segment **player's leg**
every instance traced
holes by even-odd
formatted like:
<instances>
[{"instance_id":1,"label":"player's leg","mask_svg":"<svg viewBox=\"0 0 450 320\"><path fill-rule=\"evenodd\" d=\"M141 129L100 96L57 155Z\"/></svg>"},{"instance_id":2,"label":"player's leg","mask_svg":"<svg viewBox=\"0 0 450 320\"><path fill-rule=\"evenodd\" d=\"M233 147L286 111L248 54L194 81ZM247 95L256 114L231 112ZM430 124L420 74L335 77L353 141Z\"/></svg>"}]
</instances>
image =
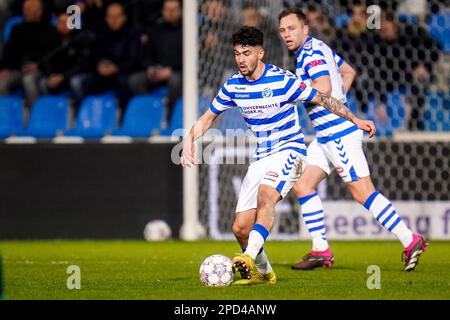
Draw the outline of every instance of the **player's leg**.
<instances>
[{"instance_id":1,"label":"player's leg","mask_svg":"<svg viewBox=\"0 0 450 320\"><path fill-rule=\"evenodd\" d=\"M275 204L287 194L303 171L305 160L301 154L288 150L268 157L265 161L270 161L270 166L266 167L266 172L259 186L257 199L256 222L250 231L247 248L243 254L236 257L233 260L235 268L247 270L251 277L255 270L254 266L256 257L263 246L269 234L269 231L273 226L275 214Z\"/></svg>"},{"instance_id":2,"label":"player's leg","mask_svg":"<svg viewBox=\"0 0 450 320\"><path fill-rule=\"evenodd\" d=\"M310 270L318 267L322 267L326 268L332 266L334 259L333 255L327 241L324 220L324 212L322 202L317 192L317 186L321 181L327 177L327 173L318 166L308 164L304 174L297 182L293 188L300 205L300 211L299 215L304 221L309 233L312 238L312 250L290 267L295 270Z\"/></svg>"},{"instance_id":3,"label":"player's leg","mask_svg":"<svg viewBox=\"0 0 450 320\"><path fill-rule=\"evenodd\" d=\"M404 256L405 260L404 271L412 271L417 266L420 254L423 253L428 245L427 241L421 236L413 233L407 226L398 214L397 211L391 202L380 192L375 189L370 176L361 178L357 181L353 182L348 182L347 185L355 200L362 204L366 209L370 211L377 222L397 237L404 247Z\"/></svg>"},{"instance_id":4,"label":"player's leg","mask_svg":"<svg viewBox=\"0 0 450 320\"><path fill-rule=\"evenodd\" d=\"M233 264L234 269L240 272L244 280L234 283L239 285L250 284L275 283L275 278L273 273L273 280L271 276L272 271L266 255L263 250L263 246L269 234L269 231L273 225L275 214L275 206L281 197L279 192L272 187L264 185L259 185L256 214L256 221L251 228L248 239L246 248L242 255L239 255L233 259L234 265ZM268 265L270 269L264 273L271 277L265 281L264 277L261 277L262 273L258 270L257 265L258 255L267 261L266 269Z\"/></svg>"},{"instance_id":5,"label":"player's leg","mask_svg":"<svg viewBox=\"0 0 450 320\"><path fill-rule=\"evenodd\" d=\"M248 242L249 235L252 228L255 223L256 219L256 208L241 212L236 212L235 219L232 228L232 230L241 248L242 252L245 252ZM271 273L273 270L266 254L263 247L261 249L256 257L255 262L256 267L259 272L264 275Z\"/></svg>"},{"instance_id":6,"label":"player's leg","mask_svg":"<svg viewBox=\"0 0 450 320\"><path fill-rule=\"evenodd\" d=\"M308 148L308 157L307 155L308 164L304 173L295 184L293 189L298 199L300 206L299 217L304 220L306 226L312 238L312 251L305 255L301 259L290 267L295 270L310 270L319 267L328 267L333 264L334 258L329 247L326 237L326 231L324 225L324 212L322 203L317 191L317 187L320 182L327 177L331 170L327 159L323 151L318 145L317 140L313 140Z\"/></svg>"},{"instance_id":7,"label":"player's leg","mask_svg":"<svg viewBox=\"0 0 450 320\"><path fill-rule=\"evenodd\" d=\"M244 179L239 195L235 218L232 228L232 230L243 252L247 249L248 239L251 230L256 221L257 196L258 192L259 184L265 174L268 161L262 160L251 164ZM259 252L255 260L255 265L258 272L254 277L253 282L259 279L261 283L264 282L275 283L276 278L264 249L262 248ZM240 272L243 279L247 279L249 276L248 271L240 269Z\"/></svg>"},{"instance_id":8,"label":"player's leg","mask_svg":"<svg viewBox=\"0 0 450 320\"><path fill-rule=\"evenodd\" d=\"M362 132L357 131L334 142L337 153L341 160L343 171L341 175L349 189L354 199L365 207L382 226L397 237L405 248L405 271L413 270L417 264L419 255L426 249L427 243L421 236L413 234L398 214L394 206L381 192L377 191L371 179L368 164L362 148Z\"/></svg>"}]
</instances>

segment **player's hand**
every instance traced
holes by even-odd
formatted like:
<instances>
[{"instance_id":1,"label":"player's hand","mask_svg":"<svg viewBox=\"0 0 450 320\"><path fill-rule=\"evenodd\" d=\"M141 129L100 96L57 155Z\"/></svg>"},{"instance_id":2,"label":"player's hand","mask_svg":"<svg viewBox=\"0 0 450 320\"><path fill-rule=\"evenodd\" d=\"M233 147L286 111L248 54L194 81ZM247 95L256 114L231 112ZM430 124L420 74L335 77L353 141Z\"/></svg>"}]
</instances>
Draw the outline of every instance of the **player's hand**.
<instances>
[{"instance_id":1,"label":"player's hand","mask_svg":"<svg viewBox=\"0 0 450 320\"><path fill-rule=\"evenodd\" d=\"M363 120L357 119L354 123L356 124L358 128L367 132L368 132L370 138L374 136L376 132L376 127L373 121L367 120Z\"/></svg>"},{"instance_id":2,"label":"player's hand","mask_svg":"<svg viewBox=\"0 0 450 320\"><path fill-rule=\"evenodd\" d=\"M181 164L184 168L189 167L187 168L191 168L191 166L196 165L198 164L198 160L196 158L196 154L195 145L193 141L189 139L188 139L183 143L183 147L181 157Z\"/></svg>"}]
</instances>

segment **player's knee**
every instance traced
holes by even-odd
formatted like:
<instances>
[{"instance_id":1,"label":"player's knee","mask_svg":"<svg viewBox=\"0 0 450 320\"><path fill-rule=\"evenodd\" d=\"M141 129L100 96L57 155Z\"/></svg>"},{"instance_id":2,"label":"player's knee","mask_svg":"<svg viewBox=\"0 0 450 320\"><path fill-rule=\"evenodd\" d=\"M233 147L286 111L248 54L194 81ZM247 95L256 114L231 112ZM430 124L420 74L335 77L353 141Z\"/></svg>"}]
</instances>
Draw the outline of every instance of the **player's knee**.
<instances>
[{"instance_id":1,"label":"player's knee","mask_svg":"<svg viewBox=\"0 0 450 320\"><path fill-rule=\"evenodd\" d=\"M234 222L233 226L232 227L232 231L236 238L239 239L246 239L249 235L250 229L249 227L238 223L239 222Z\"/></svg>"}]
</instances>

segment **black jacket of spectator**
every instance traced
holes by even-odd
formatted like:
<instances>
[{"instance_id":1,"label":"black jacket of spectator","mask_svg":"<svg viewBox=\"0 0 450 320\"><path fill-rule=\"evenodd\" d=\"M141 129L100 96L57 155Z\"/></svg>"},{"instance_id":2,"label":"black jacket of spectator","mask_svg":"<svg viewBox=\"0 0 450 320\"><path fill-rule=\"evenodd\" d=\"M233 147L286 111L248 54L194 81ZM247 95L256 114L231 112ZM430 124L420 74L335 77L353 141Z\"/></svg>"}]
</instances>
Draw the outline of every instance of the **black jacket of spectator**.
<instances>
[{"instance_id":1,"label":"black jacket of spectator","mask_svg":"<svg viewBox=\"0 0 450 320\"><path fill-rule=\"evenodd\" d=\"M125 75L138 70L139 68L142 56L138 33L128 26L125 26L118 31L114 31L103 25L96 34L93 46L95 48L93 57L95 66L103 60L109 60L118 66L120 74Z\"/></svg>"},{"instance_id":2,"label":"black jacket of spectator","mask_svg":"<svg viewBox=\"0 0 450 320\"><path fill-rule=\"evenodd\" d=\"M11 33L9 41L5 46L3 61L2 65L0 69L20 70L23 65L27 63L39 63L45 56L52 47L52 43L56 32L48 23L34 23L24 22L14 27Z\"/></svg>"},{"instance_id":3,"label":"black jacket of spectator","mask_svg":"<svg viewBox=\"0 0 450 320\"><path fill-rule=\"evenodd\" d=\"M76 74L87 72L89 66L90 50L90 44L86 33L78 32L73 32L69 38L65 38L56 32L53 42L53 51L48 56L42 65L42 70L46 76L53 74L62 74L66 79L71 77Z\"/></svg>"},{"instance_id":4,"label":"black jacket of spectator","mask_svg":"<svg viewBox=\"0 0 450 320\"><path fill-rule=\"evenodd\" d=\"M182 42L182 24L180 20L177 24L172 24L162 21L160 21L149 35L149 40L146 46L146 56L145 62L146 66L158 66L170 67L175 71L182 71L182 56L183 58L182 49L183 51Z\"/></svg>"}]
</instances>

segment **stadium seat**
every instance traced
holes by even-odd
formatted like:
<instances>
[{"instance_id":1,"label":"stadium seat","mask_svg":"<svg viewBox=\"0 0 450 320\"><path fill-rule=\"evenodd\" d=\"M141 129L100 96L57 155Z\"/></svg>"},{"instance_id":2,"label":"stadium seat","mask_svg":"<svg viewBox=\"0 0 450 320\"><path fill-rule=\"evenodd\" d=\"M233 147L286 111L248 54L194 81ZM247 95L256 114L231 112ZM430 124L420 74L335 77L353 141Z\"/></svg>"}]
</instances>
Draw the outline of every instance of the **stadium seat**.
<instances>
[{"instance_id":1,"label":"stadium seat","mask_svg":"<svg viewBox=\"0 0 450 320\"><path fill-rule=\"evenodd\" d=\"M98 95L86 97L82 102L76 121L76 125L75 129L66 131L66 136L77 136L89 139L97 139L103 137L105 134L112 133L116 126L116 122L117 102L113 95Z\"/></svg>"},{"instance_id":2,"label":"stadium seat","mask_svg":"<svg viewBox=\"0 0 450 320\"><path fill-rule=\"evenodd\" d=\"M68 100L63 96L45 96L37 99L33 105L31 111L29 123L27 128L17 133L17 136L29 136L37 138L54 138L58 133L62 133L67 129L69 121L69 111Z\"/></svg>"},{"instance_id":3,"label":"stadium seat","mask_svg":"<svg viewBox=\"0 0 450 320\"><path fill-rule=\"evenodd\" d=\"M412 24L417 24L417 17L414 15L408 13L402 12L398 12L396 15L398 20L401 22Z\"/></svg>"},{"instance_id":4,"label":"stadium seat","mask_svg":"<svg viewBox=\"0 0 450 320\"><path fill-rule=\"evenodd\" d=\"M240 110L237 108L233 108L231 109L226 111L222 113L222 114L219 118L220 124L219 129L224 133L226 133L226 130L241 129L245 131L249 129L248 128L245 122L240 113Z\"/></svg>"},{"instance_id":5,"label":"stadium seat","mask_svg":"<svg viewBox=\"0 0 450 320\"><path fill-rule=\"evenodd\" d=\"M4 96L6 97L0 97L0 138L6 138L10 136L15 134L23 128L23 104L21 99L16 97Z\"/></svg>"},{"instance_id":6,"label":"stadium seat","mask_svg":"<svg viewBox=\"0 0 450 320\"><path fill-rule=\"evenodd\" d=\"M437 14L433 14L430 18L428 22L429 31L430 33L442 47L445 53L450 53L450 37L448 36L450 32L450 12L444 12Z\"/></svg>"},{"instance_id":7,"label":"stadium seat","mask_svg":"<svg viewBox=\"0 0 450 320\"><path fill-rule=\"evenodd\" d=\"M429 93L427 96L427 102L428 110L424 114L424 122L425 130L430 131L450 131L450 93Z\"/></svg>"},{"instance_id":8,"label":"stadium seat","mask_svg":"<svg viewBox=\"0 0 450 320\"><path fill-rule=\"evenodd\" d=\"M350 110L355 114L358 114L359 112L358 102L354 95L350 92L348 92L346 96L347 101L347 105Z\"/></svg>"},{"instance_id":9,"label":"stadium seat","mask_svg":"<svg viewBox=\"0 0 450 320\"><path fill-rule=\"evenodd\" d=\"M24 21L22 16L15 16L6 20L3 30L3 39L4 43L7 43L8 41L13 28L15 26L23 22Z\"/></svg>"},{"instance_id":10,"label":"stadium seat","mask_svg":"<svg viewBox=\"0 0 450 320\"><path fill-rule=\"evenodd\" d=\"M122 128L113 131L113 136L147 137L151 136L154 130L160 131L164 109L162 99L153 95L135 96L128 104L124 117Z\"/></svg>"},{"instance_id":11,"label":"stadium seat","mask_svg":"<svg viewBox=\"0 0 450 320\"><path fill-rule=\"evenodd\" d=\"M183 102L181 98L176 102L173 112L172 110L172 115L167 128L161 132L161 135L167 136L171 136L174 131L178 129L182 129L183 127Z\"/></svg>"},{"instance_id":12,"label":"stadium seat","mask_svg":"<svg viewBox=\"0 0 450 320\"><path fill-rule=\"evenodd\" d=\"M306 110L303 106L304 105L299 105L298 107L300 123L302 130L302 132L306 135L315 135L315 131L312 125L312 123Z\"/></svg>"},{"instance_id":13,"label":"stadium seat","mask_svg":"<svg viewBox=\"0 0 450 320\"><path fill-rule=\"evenodd\" d=\"M376 112L377 102L374 98L370 100L368 106L368 110L366 115L367 119L374 121L377 128L376 136L392 136L397 129L404 128L405 124L405 113L404 94L398 91L388 93L387 99L385 103L386 107L387 117L388 118L383 121L376 119Z\"/></svg>"},{"instance_id":14,"label":"stadium seat","mask_svg":"<svg viewBox=\"0 0 450 320\"><path fill-rule=\"evenodd\" d=\"M345 13L346 14L342 14L335 17L334 22L334 26L337 28L341 28L346 27L351 19L351 17L350 15Z\"/></svg>"},{"instance_id":15,"label":"stadium seat","mask_svg":"<svg viewBox=\"0 0 450 320\"><path fill-rule=\"evenodd\" d=\"M168 88L164 86L163 86L161 87L160 87L151 91L150 94L159 97L164 97L168 95Z\"/></svg>"}]
</instances>

